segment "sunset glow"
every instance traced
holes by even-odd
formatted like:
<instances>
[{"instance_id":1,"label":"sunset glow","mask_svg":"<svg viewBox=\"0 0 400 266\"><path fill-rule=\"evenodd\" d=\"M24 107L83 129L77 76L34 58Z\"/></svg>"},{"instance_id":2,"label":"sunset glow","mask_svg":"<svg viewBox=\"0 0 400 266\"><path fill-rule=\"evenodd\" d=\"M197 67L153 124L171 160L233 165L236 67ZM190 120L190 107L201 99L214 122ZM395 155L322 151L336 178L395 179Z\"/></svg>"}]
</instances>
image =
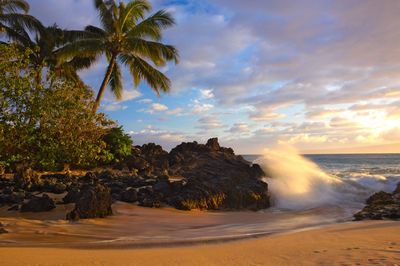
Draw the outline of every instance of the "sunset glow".
<instances>
[{"instance_id":1,"label":"sunset glow","mask_svg":"<svg viewBox=\"0 0 400 266\"><path fill-rule=\"evenodd\" d=\"M167 1L152 1L155 9L166 8L177 18L177 26L165 32L164 40L175 45L180 50L181 62L176 66L167 66L162 69L172 80L172 92L159 98L143 84L136 91L126 69L123 101L117 101L108 93L101 109L117 120L131 133L137 145L151 141L160 142L167 150L180 142L194 139L205 141L208 136L218 136L223 144L232 147L240 153L261 153L263 148L279 143L287 143L295 146L304 152L400 152L397 145L400 134L399 110L400 102L400 40L398 15L400 4L397 0L379 1L306 1L296 2L254 0L249 4L245 1ZM33 14L48 24L56 21L62 27L81 28L87 24L99 23L91 1L81 0L30 0ZM104 60L80 74L94 89L99 87L105 64ZM73 20L66 14L74 14Z\"/></svg>"}]
</instances>

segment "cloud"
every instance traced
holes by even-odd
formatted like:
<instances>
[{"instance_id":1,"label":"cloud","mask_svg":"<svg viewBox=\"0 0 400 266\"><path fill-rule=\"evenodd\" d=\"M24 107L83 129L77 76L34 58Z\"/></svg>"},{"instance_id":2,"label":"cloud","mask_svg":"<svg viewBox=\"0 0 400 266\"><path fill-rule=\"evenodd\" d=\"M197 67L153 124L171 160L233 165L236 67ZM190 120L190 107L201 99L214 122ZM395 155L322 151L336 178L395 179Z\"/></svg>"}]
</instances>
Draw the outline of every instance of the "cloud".
<instances>
[{"instance_id":1,"label":"cloud","mask_svg":"<svg viewBox=\"0 0 400 266\"><path fill-rule=\"evenodd\" d=\"M179 125L179 135L197 137L187 133L195 127L206 133L210 130L228 139L227 143L237 149L260 151L262 146L285 141L304 149L317 147L337 148L364 143L386 144L395 140L400 123L400 38L397 33L400 26L398 17L399 5L398 0L359 0L339 1L323 0L319 1L305 0L253 0L249 2L237 0L177 1L153 0L155 8L166 8L172 12L177 21L177 26L166 31L164 41L177 47L181 56L181 64L163 69L172 82L171 100L176 100L187 109L187 115L180 117L185 111L180 107L171 110L164 103L155 103L148 97L138 101L146 107L138 114L143 121L150 119L148 113L155 114L175 115ZM63 27L82 28L88 24L99 24L91 0L29 0L33 13L49 25L56 21ZM97 88L106 68L106 62L103 58L89 70L82 71L81 75L93 88ZM129 89L126 102L108 104L103 108L110 111L133 107L128 101L140 97ZM161 139L160 135L150 133L149 140ZM130 88L132 84L127 81L123 84Z\"/></svg>"},{"instance_id":2,"label":"cloud","mask_svg":"<svg viewBox=\"0 0 400 266\"><path fill-rule=\"evenodd\" d=\"M168 110L168 107L165 105L159 103L155 103L151 105L153 111L157 112L161 111L165 111Z\"/></svg>"},{"instance_id":3,"label":"cloud","mask_svg":"<svg viewBox=\"0 0 400 266\"><path fill-rule=\"evenodd\" d=\"M45 25L52 25L56 22L61 28L83 29L83 27L90 24L94 25L98 25L97 15L94 8L93 1L83 0L26 0L30 5L30 13L38 17L42 20ZM71 14L73 14L73 19L71 19Z\"/></svg>"},{"instance_id":4,"label":"cloud","mask_svg":"<svg viewBox=\"0 0 400 266\"><path fill-rule=\"evenodd\" d=\"M204 99L209 99L214 98L213 90L207 89L202 89L200 90L201 98Z\"/></svg>"},{"instance_id":5,"label":"cloud","mask_svg":"<svg viewBox=\"0 0 400 266\"><path fill-rule=\"evenodd\" d=\"M177 107L179 108L176 108L165 113L168 115L179 115L184 111L183 108Z\"/></svg>"},{"instance_id":6,"label":"cloud","mask_svg":"<svg viewBox=\"0 0 400 266\"><path fill-rule=\"evenodd\" d=\"M207 103L201 103L197 100L196 99L192 110L193 113L198 114L204 113L214 108L214 105Z\"/></svg>"},{"instance_id":7,"label":"cloud","mask_svg":"<svg viewBox=\"0 0 400 266\"><path fill-rule=\"evenodd\" d=\"M112 104L107 104L103 106L102 107L103 110L113 112L111 111L116 111L125 110L129 107L128 106L119 104L117 103L110 103Z\"/></svg>"},{"instance_id":8,"label":"cloud","mask_svg":"<svg viewBox=\"0 0 400 266\"><path fill-rule=\"evenodd\" d=\"M139 131L133 131L129 132L133 140L135 145L140 145L151 142L161 145L164 149L169 151L171 149L182 142L189 141L192 137L187 136L184 132L175 131L163 130L152 125L149 125Z\"/></svg>"},{"instance_id":9,"label":"cloud","mask_svg":"<svg viewBox=\"0 0 400 266\"><path fill-rule=\"evenodd\" d=\"M227 131L234 134L242 134L249 133L250 131L249 125L245 123L236 123Z\"/></svg>"},{"instance_id":10,"label":"cloud","mask_svg":"<svg viewBox=\"0 0 400 266\"><path fill-rule=\"evenodd\" d=\"M319 143L323 143L327 142L328 138L327 136L321 135L300 134L299 134L292 137L287 138L283 138L278 141L278 143L283 144L289 144L291 145L301 143L314 143L312 144Z\"/></svg>"},{"instance_id":11,"label":"cloud","mask_svg":"<svg viewBox=\"0 0 400 266\"><path fill-rule=\"evenodd\" d=\"M271 110L264 110L260 111L257 111L249 115L249 118L254 121L267 121L274 120L285 117L285 115L283 114L277 113Z\"/></svg>"},{"instance_id":12,"label":"cloud","mask_svg":"<svg viewBox=\"0 0 400 266\"><path fill-rule=\"evenodd\" d=\"M138 110L139 112L151 114L159 113L167 111L169 109L166 105L159 103L151 103L147 108L143 108Z\"/></svg>"},{"instance_id":13,"label":"cloud","mask_svg":"<svg viewBox=\"0 0 400 266\"><path fill-rule=\"evenodd\" d=\"M122 98L120 102L123 101L121 102L125 101L129 101L137 98L141 96L141 93L138 91L134 89L132 90L123 90L122 94Z\"/></svg>"},{"instance_id":14,"label":"cloud","mask_svg":"<svg viewBox=\"0 0 400 266\"><path fill-rule=\"evenodd\" d=\"M198 120L198 123L201 124L197 127L203 130L210 130L214 129L223 128L226 126L224 125L223 125L218 117L212 116L204 116Z\"/></svg>"},{"instance_id":15,"label":"cloud","mask_svg":"<svg viewBox=\"0 0 400 266\"><path fill-rule=\"evenodd\" d=\"M136 102L141 103L148 104L154 102L150 99L146 98L144 99L139 100Z\"/></svg>"}]
</instances>

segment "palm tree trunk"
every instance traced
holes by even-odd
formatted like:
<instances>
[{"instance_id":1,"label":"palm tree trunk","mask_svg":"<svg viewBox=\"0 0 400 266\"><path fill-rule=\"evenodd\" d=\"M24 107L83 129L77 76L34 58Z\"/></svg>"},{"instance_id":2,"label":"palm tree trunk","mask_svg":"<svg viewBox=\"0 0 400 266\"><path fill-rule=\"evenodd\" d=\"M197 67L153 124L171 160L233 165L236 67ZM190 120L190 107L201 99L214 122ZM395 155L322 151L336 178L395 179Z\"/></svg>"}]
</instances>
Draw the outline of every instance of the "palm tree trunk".
<instances>
[{"instance_id":1,"label":"palm tree trunk","mask_svg":"<svg viewBox=\"0 0 400 266\"><path fill-rule=\"evenodd\" d=\"M112 74L114 68L116 63L116 57L114 54L111 59L105 76L102 83L99 91L97 95L96 100L93 107L93 112L95 113L97 110L100 104L101 99L105 91Z\"/></svg>"}]
</instances>

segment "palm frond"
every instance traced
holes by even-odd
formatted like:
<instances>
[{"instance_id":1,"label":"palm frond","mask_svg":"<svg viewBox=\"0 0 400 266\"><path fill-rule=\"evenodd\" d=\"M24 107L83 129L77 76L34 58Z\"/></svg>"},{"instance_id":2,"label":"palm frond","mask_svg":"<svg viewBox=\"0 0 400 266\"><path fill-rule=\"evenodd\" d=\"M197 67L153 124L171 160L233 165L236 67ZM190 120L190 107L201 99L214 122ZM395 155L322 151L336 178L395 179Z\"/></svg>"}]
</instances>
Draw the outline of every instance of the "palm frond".
<instances>
[{"instance_id":1,"label":"palm frond","mask_svg":"<svg viewBox=\"0 0 400 266\"><path fill-rule=\"evenodd\" d=\"M96 57L104 52L103 39L85 39L81 40L69 43L55 51L59 60L62 62L68 61L77 56L82 57Z\"/></svg>"},{"instance_id":2,"label":"palm frond","mask_svg":"<svg viewBox=\"0 0 400 266\"><path fill-rule=\"evenodd\" d=\"M171 84L170 80L161 72L148 63L143 59L137 56L129 55L121 55L120 58L121 62L128 66L131 74L134 78L136 87L139 85L137 81L144 80L159 96L161 92L169 92Z\"/></svg>"},{"instance_id":3,"label":"palm frond","mask_svg":"<svg viewBox=\"0 0 400 266\"><path fill-rule=\"evenodd\" d=\"M75 71L84 69L88 68L96 61L97 57L97 56L82 57L76 56L78 57L74 57L71 61L67 62L73 67Z\"/></svg>"},{"instance_id":4,"label":"palm frond","mask_svg":"<svg viewBox=\"0 0 400 266\"><path fill-rule=\"evenodd\" d=\"M16 43L25 47L29 48L33 48L35 45L35 43L31 40L30 36L26 30L22 27L18 25L16 25L13 27L3 26L4 30L9 38Z\"/></svg>"},{"instance_id":5,"label":"palm frond","mask_svg":"<svg viewBox=\"0 0 400 266\"><path fill-rule=\"evenodd\" d=\"M144 0L135 0L137 1L132 1L130 2L126 5L122 3L120 4L119 9L119 24L121 31L126 32L126 30L135 26L137 21L140 19L144 19L145 15L145 13L151 10L151 5L148 1Z\"/></svg>"},{"instance_id":6,"label":"palm frond","mask_svg":"<svg viewBox=\"0 0 400 266\"><path fill-rule=\"evenodd\" d=\"M111 8L112 8L113 3L115 6L115 1L94 0L94 4L99 14L99 16L101 24L105 30L105 31L109 32L113 32L114 28L113 27L114 20Z\"/></svg>"},{"instance_id":7,"label":"palm frond","mask_svg":"<svg viewBox=\"0 0 400 266\"><path fill-rule=\"evenodd\" d=\"M109 81L109 84L111 91L117 100L121 100L122 96L123 87L122 82L122 74L121 69L118 63L116 61Z\"/></svg>"},{"instance_id":8,"label":"palm frond","mask_svg":"<svg viewBox=\"0 0 400 266\"><path fill-rule=\"evenodd\" d=\"M30 8L29 4L24 0L1 0L0 3L0 13L8 12L12 13L16 13L20 11L22 11L26 13L28 13Z\"/></svg>"},{"instance_id":9,"label":"palm frond","mask_svg":"<svg viewBox=\"0 0 400 266\"><path fill-rule=\"evenodd\" d=\"M128 53L132 53L149 59L157 66L161 66L165 65L167 61L173 61L178 64L179 60L179 55L177 50L174 46L161 43L157 42L150 41L138 38L128 38L126 45Z\"/></svg>"},{"instance_id":10,"label":"palm frond","mask_svg":"<svg viewBox=\"0 0 400 266\"><path fill-rule=\"evenodd\" d=\"M132 27L128 33L129 36L141 38L149 38L153 40L159 41L162 37L162 30L169 27L175 25L175 21L170 13L164 10L160 10L142 21L134 27Z\"/></svg>"},{"instance_id":11,"label":"palm frond","mask_svg":"<svg viewBox=\"0 0 400 266\"><path fill-rule=\"evenodd\" d=\"M30 30L34 31L38 31L43 26L39 20L34 17L30 15L25 14L7 13L5 14L0 14L0 24L4 26L5 25L12 26L18 24L23 26Z\"/></svg>"}]
</instances>

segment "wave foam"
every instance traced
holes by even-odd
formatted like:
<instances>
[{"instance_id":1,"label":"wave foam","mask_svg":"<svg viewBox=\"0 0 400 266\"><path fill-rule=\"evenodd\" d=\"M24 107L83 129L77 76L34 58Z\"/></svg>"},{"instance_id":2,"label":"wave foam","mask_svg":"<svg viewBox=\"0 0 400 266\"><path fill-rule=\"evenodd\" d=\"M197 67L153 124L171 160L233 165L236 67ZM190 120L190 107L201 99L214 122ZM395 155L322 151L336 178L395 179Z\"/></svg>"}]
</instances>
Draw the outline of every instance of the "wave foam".
<instances>
[{"instance_id":1,"label":"wave foam","mask_svg":"<svg viewBox=\"0 0 400 266\"><path fill-rule=\"evenodd\" d=\"M396 183L393 179L389 179L382 175L373 175L366 173L346 173L339 176L329 174L325 172L315 163L299 154L297 150L292 147L282 145L275 149L270 149L266 150L262 157L256 160L270 177L266 181L269 185L272 196L272 200L275 207L283 209L297 210L314 208L326 205L349 205L363 203L368 196L375 192L380 190L391 191Z\"/></svg>"}]
</instances>

